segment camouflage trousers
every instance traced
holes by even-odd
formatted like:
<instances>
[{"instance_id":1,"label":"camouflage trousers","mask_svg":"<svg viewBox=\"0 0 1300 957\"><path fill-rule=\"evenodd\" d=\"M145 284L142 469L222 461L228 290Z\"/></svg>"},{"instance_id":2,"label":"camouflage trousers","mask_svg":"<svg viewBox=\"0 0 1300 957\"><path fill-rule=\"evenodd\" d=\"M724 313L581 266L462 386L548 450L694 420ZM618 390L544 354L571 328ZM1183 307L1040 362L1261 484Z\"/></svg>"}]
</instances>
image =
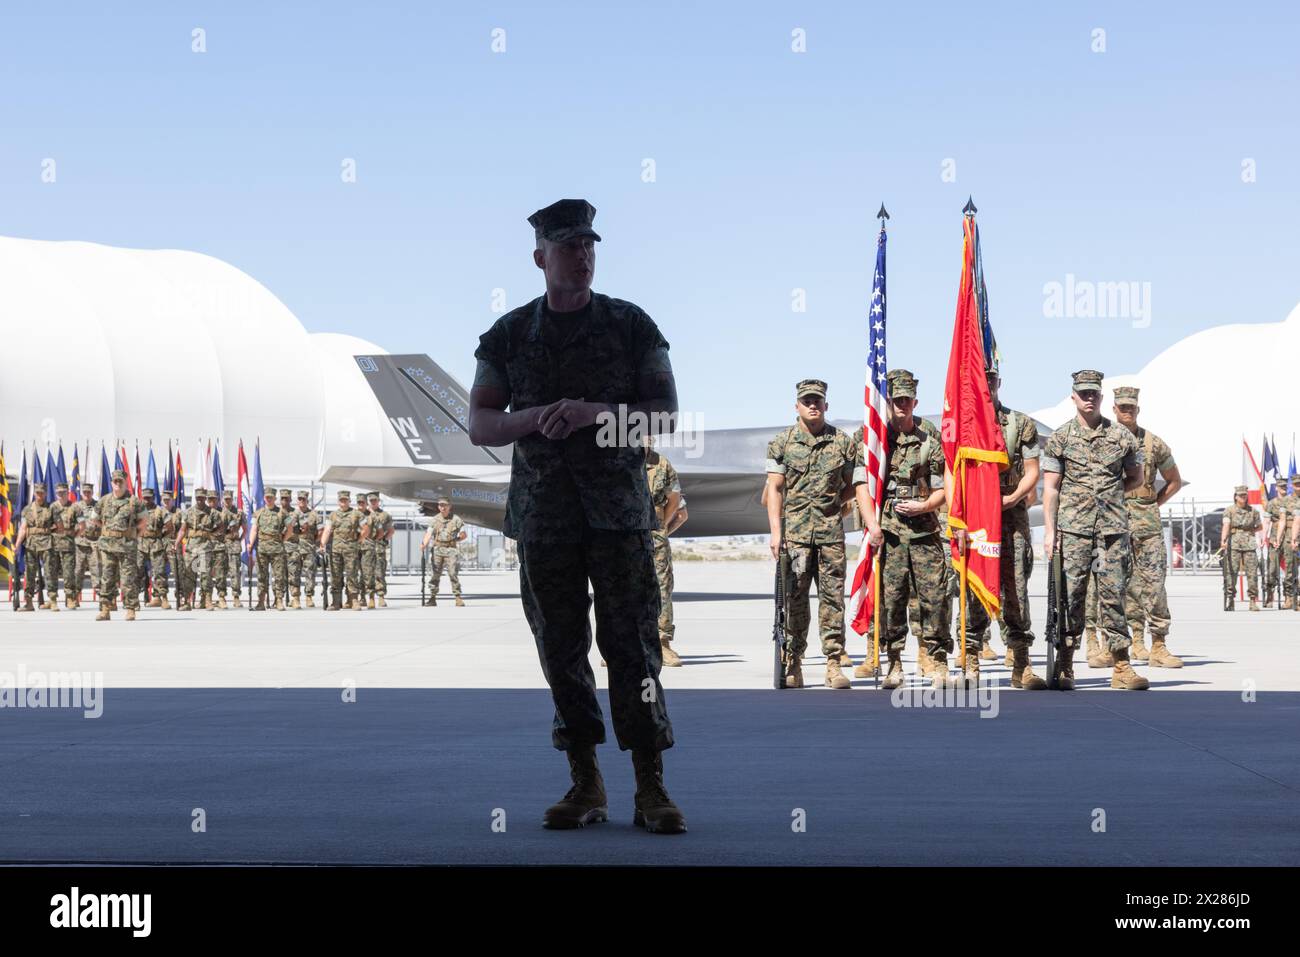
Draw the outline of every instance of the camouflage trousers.
<instances>
[{"instance_id":1,"label":"camouflage trousers","mask_svg":"<svg viewBox=\"0 0 1300 957\"><path fill-rule=\"evenodd\" d=\"M606 733L589 656L592 642L588 581L594 594L596 643L608 666L609 698L615 735L621 750L663 750L673 746L673 733L659 676L662 662L657 626L658 592L653 563L653 547L649 530L624 532L584 529L582 541L561 543L518 542L521 595L525 615L535 638L543 673L552 692L555 709L552 731L552 744L559 750L605 742Z\"/></svg>"},{"instance_id":2,"label":"camouflage trousers","mask_svg":"<svg viewBox=\"0 0 1300 957\"><path fill-rule=\"evenodd\" d=\"M1027 509L1022 507L1004 511L1002 517L1002 538L1000 558L1000 604L999 623L1002 640L1010 647L1015 643L1022 643L1027 647L1033 643L1032 618L1028 592L1028 583L1032 573L1034 561L1033 549ZM977 599L968 590L967 607L966 645L968 654L979 651L990 624L989 615Z\"/></svg>"},{"instance_id":3,"label":"camouflage trousers","mask_svg":"<svg viewBox=\"0 0 1300 957\"><path fill-rule=\"evenodd\" d=\"M182 594L186 596L193 594L196 605L201 604L204 597L212 594L212 554L213 544L208 540L186 540L185 547L185 588Z\"/></svg>"},{"instance_id":4,"label":"camouflage trousers","mask_svg":"<svg viewBox=\"0 0 1300 957\"><path fill-rule=\"evenodd\" d=\"M944 546L937 533L907 542L886 531L882 558L880 595L883 638L880 646L902 652L905 647L908 630L908 606L913 596L917 596L916 622L919 639L924 642L930 655L945 660L953 645L950 630L951 599L947 580L949 567L944 561Z\"/></svg>"},{"instance_id":5,"label":"camouflage trousers","mask_svg":"<svg viewBox=\"0 0 1300 957\"><path fill-rule=\"evenodd\" d=\"M285 542L285 563L287 579L287 595L296 598L301 597L301 578L304 562L304 555L300 542Z\"/></svg>"},{"instance_id":6,"label":"camouflage trousers","mask_svg":"<svg viewBox=\"0 0 1300 957\"><path fill-rule=\"evenodd\" d=\"M1068 629L1062 633L1077 638L1085 632L1085 609L1090 578L1095 579L1098 635L1104 646L1112 651L1129 649L1131 641L1125 610L1125 598L1131 566L1130 542L1127 533L1108 535L1084 535L1062 532L1060 536L1068 613Z\"/></svg>"},{"instance_id":7,"label":"camouflage trousers","mask_svg":"<svg viewBox=\"0 0 1300 957\"><path fill-rule=\"evenodd\" d=\"M25 601L30 602L34 600L40 587L44 587L47 601L52 580L50 573L53 549L33 550L29 545L25 550L25 580L24 597Z\"/></svg>"},{"instance_id":8,"label":"camouflage trousers","mask_svg":"<svg viewBox=\"0 0 1300 957\"><path fill-rule=\"evenodd\" d=\"M361 572L364 590L368 595L377 596L386 596L387 546L363 551L361 557Z\"/></svg>"},{"instance_id":9,"label":"camouflage trousers","mask_svg":"<svg viewBox=\"0 0 1300 957\"><path fill-rule=\"evenodd\" d=\"M285 553L282 547L272 551L260 546L257 550L258 601L273 602L278 599L287 599L288 586Z\"/></svg>"},{"instance_id":10,"label":"camouflage trousers","mask_svg":"<svg viewBox=\"0 0 1300 957\"><path fill-rule=\"evenodd\" d=\"M458 570L459 560L459 551L454 547L433 547L433 560L428 566L427 580L430 594L436 598L439 590L443 569L446 569L453 595L459 598L462 593Z\"/></svg>"},{"instance_id":11,"label":"camouflage trousers","mask_svg":"<svg viewBox=\"0 0 1300 957\"><path fill-rule=\"evenodd\" d=\"M296 551L290 564L290 581L296 596L299 588L309 598L314 597L315 589L317 550L315 543L300 541L297 545ZM322 593L326 590L323 586Z\"/></svg>"},{"instance_id":12,"label":"camouflage trousers","mask_svg":"<svg viewBox=\"0 0 1300 957\"><path fill-rule=\"evenodd\" d=\"M1125 599L1127 621L1132 637L1141 638L1146 631L1152 640L1165 638L1168 634L1171 620L1166 591L1166 555L1163 536L1157 534L1131 540L1132 568Z\"/></svg>"},{"instance_id":13,"label":"camouflage trousers","mask_svg":"<svg viewBox=\"0 0 1300 957\"><path fill-rule=\"evenodd\" d=\"M1285 541L1282 545L1274 547L1270 544L1268 548L1266 582L1266 591L1270 596L1280 585L1286 598L1295 596L1297 579L1296 555L1290 547L1289 542Z\"/></svg>"},{"instance_id":14,"label":"camouflage trousers","mask_svg":"<svg viewBox=\"0 0 1300 957\"><path fill-rule=\"evenodd\" d=\"M224 598L227 592L227 582L229 575L229 563L226 542L219 540L214 542L211 547L211 575L213 587L216 597Z\"/></svg>"},{"instance_id":15,"label":"camouflage trousers","mask_svg":"<svg viewBox=\"0 0 1300 957\"><path fill-rule=\"evenodd\" d=\"M1246 581L1247 594L1250 601L1259 601L1259 563L1256 551L1252 548L1247 550L1231 549L1230 554L1232 577L1230 585L1225 582L1225 588L1230 588L1233 595L1237 593L1239 579L1244 573Z\"/></svg>"},{"instance_id":16,"label":"camouflage trousers","mask_svg":"<svg viewBox=\"0 0 1300 957\"><path fill-rule=\"evenodd\" d=\"M349 600L360 598L360 551L356 543L350 543L332 544L330 559L330 586L334 605L341 605L344 587L346 581Z\"/></svg>"},{"instance_id":17,"label":"camouflage trousers","mask_svg":"<svg viewBox=\"0 0 1300 957\"><path fill-rule=\"evenodd\" d=\"M228 541L218 546L226 552L226 577L225 582L232 596L238 596L243 594L244 569L245 567L242 561L242 547L239 541ZM223 590L217 593L224 598L227 593Z\"/></svg>"},{"instance_id":18,"label":"camouflage trousers","mask_svg":"<svg viewBox=\"0 0 1300 957\"><path fill-rule=\"evenodd\" d=\"M846 570L845 543L823 544L810 544L791 542L785 545L790 557L793 591L786 598L787 617L791 640L791 652L796 657L803 658L808 642L808 631L811 623L810 592L812 584L816 582L818 602L818 619L822 653L828 657L838 657L844 651L844 594Z\"/></svg>"},{"instance_id":19,"label":"camouflage trousers","mask_svg":"<svg viewBox=\"0 0 1300 957\"><path fill-rule=\"evenodd\" d=\"M62 582L65 599L70 595L73 590L72 585L75 574L75 547L70 539L64 539L67 545L62 545L56 537L56 544L49 553L50 558L49 562L50 566L47 572L47 592L52 599L57 593L57 585Z\"/></svg>"},{"instance_id":20,"label":"camouflage trousers","mask_svg":"<svg viewBox=\"0 0 1300 957\"><path fill-rule=\"evenodd\" d=\"M672 598L674 582L672 552L668 537L657 530L651 532L654 549L654 564L660 599L660 610L658 618L659 637L661 642L671 642L675 633Z\"/></svg>"},{"instance_id":21,"label":"camouflage trousers","mask_svg":"<svg viewBox=\"0 0 1300 957\"><path fill-rule=\"evenodd\" d=\"M79 596L89 574L90 586L93 592L98 592L99 565L98 550L93 544L85 546L77 545L76 550L75 564L72 591Z\"/></svg>"},{"instance_id":22,"label":"camouflage trousers","mask_svg":"<svg viewBox=\"0 0 1300 957\"><path fill-rule=\"evenodd\" d=\"M137 554L134 546L125 551L120 552L100 550L100 576L101 588L99 596L101 605L114 603L120 587L124 595L124 604L127 609L138 610L140 606L137 582Z\"/></svg>"},{"instance_id":23,"label":"camouflage trousers","mask_svg":"<svg viewBox=\"0 0 1300 957\"><path fill-rule=\"evenodd\" d=\"M168 562L168 550L165 542L159 540L148 542L147 547L141 547L139 552L141 569L143 571L144 561L148 562L149 581L151 590L150 597L160 599L165 598L168 594L169 581L167 572ZM139 580L143 585L143 574Z\"/></svg>"}]
</instances>

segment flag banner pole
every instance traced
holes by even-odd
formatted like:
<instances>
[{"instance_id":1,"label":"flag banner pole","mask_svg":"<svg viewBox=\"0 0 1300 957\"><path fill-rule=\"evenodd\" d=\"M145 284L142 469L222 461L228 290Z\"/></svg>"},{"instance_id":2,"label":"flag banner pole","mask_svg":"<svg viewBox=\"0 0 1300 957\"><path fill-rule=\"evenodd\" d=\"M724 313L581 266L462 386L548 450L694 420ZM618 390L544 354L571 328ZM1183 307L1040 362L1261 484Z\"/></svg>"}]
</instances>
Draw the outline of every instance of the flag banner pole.
<instances>
[{"instance_id":1,"label":"flag banner pole","mask_svg":"<svg viewBox=\"0 0 1300 957\"><path fill-rule=\"evenodd\" d=\"M880 606L880 570L879 549L873 559L873 636L871 654L876 670L876 690L879 690L881 668L879 658L881 621Z\"/></svg>"}]
</instances>

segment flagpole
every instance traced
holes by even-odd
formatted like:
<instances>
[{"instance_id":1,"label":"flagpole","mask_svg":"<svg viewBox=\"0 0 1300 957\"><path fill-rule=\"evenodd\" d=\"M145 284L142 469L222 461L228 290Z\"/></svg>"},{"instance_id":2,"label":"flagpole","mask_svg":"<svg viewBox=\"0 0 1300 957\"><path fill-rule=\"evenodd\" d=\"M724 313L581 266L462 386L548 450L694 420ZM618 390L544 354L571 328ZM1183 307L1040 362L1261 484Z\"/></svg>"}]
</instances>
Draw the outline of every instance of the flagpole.
<instances>
[{"instance_id":1,"label":"flagpole","mask_svg":"<svg viewBox=\"0 0 1300 957\"><path fill-rule=\"evenodd\" d=\"M967 582L969 569L968 554L968 542L964 535L959 550L961 565L959 580L959 626L958 639L961 651L959 662L961 673L961 681L965 681L967 652L966 643L967 594ZM959 476L954 478L960 485L961 501L966 502L966 464L964 460L959 464ZM977 208L973 203L973 196L968 195L968 200L963 209L964 216L973 222ZM973 289L976 276L973 274L975 266L974 251L972 251L972 273L970 280ZM989 358L985 357L986 366Z\"/></svg>"}]
</instances>

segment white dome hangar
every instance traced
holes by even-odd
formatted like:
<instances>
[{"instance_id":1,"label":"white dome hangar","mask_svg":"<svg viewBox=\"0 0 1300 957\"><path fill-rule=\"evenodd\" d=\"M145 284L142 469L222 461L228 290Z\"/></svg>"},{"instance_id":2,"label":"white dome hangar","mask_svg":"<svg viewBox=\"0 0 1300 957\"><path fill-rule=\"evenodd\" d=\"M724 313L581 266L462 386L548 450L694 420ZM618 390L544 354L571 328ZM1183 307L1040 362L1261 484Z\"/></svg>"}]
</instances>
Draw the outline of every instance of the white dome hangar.
<instances>
[{"instance_id":1,"label":"white dome hangar","mask_svg":"<svg viewBox=\"0 0 1300 957\"><path fill-rule=\"evenodd\" d=\"M174 250L133 250L83 242L42 241L0 237L0 333L7 345L0 383L0 431L11 473L17 471L20 441L64 445L66 454L89 439L97 468L99 442L165 446L178 439L188 475L198 440L219 439L224 474L233 482L238 442L243 438L251 466L254 439L261 439L263 473L268 482L305 483L319 479L330 461L382 462L393 439L382 410L357 368L353 355L387 351L354 336L309 333L287 307L257 281L226 262L198 253Z\"/></svg>"}]
</instances>

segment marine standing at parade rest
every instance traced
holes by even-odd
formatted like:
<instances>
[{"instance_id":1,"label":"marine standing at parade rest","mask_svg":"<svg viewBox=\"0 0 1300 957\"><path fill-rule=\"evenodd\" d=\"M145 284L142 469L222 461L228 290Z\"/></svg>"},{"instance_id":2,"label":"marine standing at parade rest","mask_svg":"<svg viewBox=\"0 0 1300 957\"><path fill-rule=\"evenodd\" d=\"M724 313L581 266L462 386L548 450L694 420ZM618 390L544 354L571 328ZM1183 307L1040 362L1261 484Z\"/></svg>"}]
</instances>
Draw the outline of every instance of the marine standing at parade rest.
<instances>
[{"instance_id":1,"label":"marine standing at parade rest","mask_svg":"<svg viewBox=\"0 0 1300 957\"><path fill-rule=\"evenodd\" d=\"M504 533L518 542L521 596L556 707L551 742L568 756L573 788L544 814L544 827L569 828L607 819L607 801L595 751L606 735L591 668L588 581L595 593L596 641L609 667L609 696L618 746L630 751L637 784L633 822L655 833L685 832L685 818L668 796L663 779L662 753L674 740L659 674L662 666L657 624L659 605L650 532L657 526L646 483L641 436L607 434L596 422L640 422L653 434L676 428L677 402L667 343L650 317L633 303L590 292L595 266L594 208L584 200L562 200L528 217L535 231L534 264L546 274L546 294L505 315L480 340L476 378L471 392L470 437L475 446L514 445Z\"/></svg>"},{"instance_id":2,"label":"marine standing at parade rest","mask_svg":"<svg viewBox=\"0 0 1300 957\"><path fill-rule=\"evenodd\" d=\"M361 512L351 507L349 490L339 490L338 495L338 508L329 515L325 526L321 544L330 556L330 569L332 600L327 606L327 610L340 610L345 607L354 610L360 609L360 562ZM342 605L343 591L346 580L349 603Z\"/></svg>"},{"instance_id":3,"label":"marine standing at parade rest","mask_svg":"<svg viewBox=\"0 0 1300 957\"><path fill-rule=\"evenodd\" d=\"M25 544L24 602L19 611L34 612L33 597L41 586L48 587L55 516L51 507L46 501L46 486L42 481L32 484L33 500L23 509L20 517L21 523L14 549L16 555ZM56 602L47 594L41 609L58 611Z\"/></svg>"},{"instance_id":4,"label":"marine standing at parade rest","mask_svg":"<svg viewBox=\"0 0 1300 957\"><path fill-rule=\"evenodd\" d=\"M134 621L139 607L139 593L135 579L138 564L136 552L139 535L144 529L144 504L129 495L126 488L126 474L124 470L113 470L112 475L112 493L99 501L102 529L99 544L101 565L98 621L109 620L114 599L120 586L123 592L127 621Z\"/></svg>"},{"instance_id":5,"label":"marine standing at parade rest","mask_svg":"<svg viewBox=\"0 0 1300 957\"><path fill-rule=\"evenodd\" d=\"M1289 544L1291 536L1290 521L1296 510L1296 498L1288 481L1288 489L1285 495L1280 492L1269 501L1265 509L1265 537L1268 544L1264 606L1272 606L1275 589L1281 589L1285 595L1284 611L1294 606L1292 583L1294 572L1294 563L1289 554ZM1283 578L1283 563L1285 563L1285 578Z\"/></svg>"},{"instance_id":6,"label":"marine standing at parade rest","mask_svg":"<svg viewBox=\"0 0 1300 957\"><path fill-rule=\"evenodd\" d=\"M54 606L53 610L57 610L57 585L62 580L66 608L74 608L72 580L75 576L75 523L74 504L69 497L69 485L63 481L55 484L56 500L50 505L54 515L53 542L50 554L50 569L47 582L50 597Z\"/></svg>"},{"instance_id":7,"label":"marine standing at parade rest","mask_svg":"<svg viewBox=\"0 0 1300 957\"><path fill-rule=\"evenodd\" d=\"M785 686L792 688L804 687L802 664L811 623L810 588L816 581L821 649L826 658L825 686L839 690L848 689L851 683L841 670L841 658L844 653L844 591L846 560L842 517L853 497L855 452L851 436L825 421L827 386L821 379L804 379L796 385L795 424L778 433L768 444L766 455L767 487L766 499L772 557L779 559L782 548L788 553L793 582L793 593L785 597L791 650L785 664Z\"/></svg>"},{"instance_id":8,"label":"marine standing at parade rest","mask_svg":"<svg viewBox=\"0 0 1300 957\"><path fill-rule=\"evenodd\" d=\"M253 514L250 548L256 548L259 591L255 611L267 610L268 604L276 610L285 610L284 593L286 589L285 545L284 541L285 525L285 514L276 503L276 488L266 488L264 492L264 506Z\"/></svg>"},{"instance_id":9,"label":"marine standing at parade rest","mask_svg":"<svg viewBox=\"0 0 1300 957\"><path fill-rule=\"evenodd\" d=\"M999 474L1002 507L1000 565L1000 629L1012 658L1011 687L1026 690L1044 690L1047 682L1033 674L1029 652L1034 639L1027 583L1033 570L1034 558L1027 503L1037 484L1040 472L1040 453L1035 422L1030 416L1010 409L1001 403L999 395L1001 381L998 369L988 369L986 378L999 425L1002 430L1010 465ZM989 615L968 588L966 632L967 662L983 655L982 638L989 625ZM960 544L966 533L959 529L956 533Z\"/></svg>"},{"instance_id":10,"label":"marine standing at parade rest","mask_svg":"<svg viewBox=\"0 0 1300 957\"><path fill-rule=\"evenodd\" d=\"M1074 690L1073 655L1084 625L1083 614L1090 570L1096 578L1099 629L1114 660L1111 689L1146 690L1150 683L1132 669L1128 655L1131 642L1124 606L1131 561L1128 514L1124 494L1142 483L1141 452L1132 431L1100 415L1102 373L1090 369L1073 373L1072 399L1077 415L1050 436L1043 454L1045 552L1049 563L1058 545L1055 534L1059 530L1069 618L1063 636L1074 640L1059 649L1059 683L1062 690Z\"/></svg>"},{"instance_id":11,"label":"marine standing at parade rest","mask_svg":"<svg viewBox=\"0 0 1300 957\"><path fill-rule=\"evenodd\" d=\"M1280 586L1283 590L1284 601L1281 607L1285 610L1296 610L1296 595L1298 576L1296 559L1293 547L1289 544L1293 539L1300 511L1300 494L1298 494L1294 478L1288 478L1286 494L1277 496L1285 505L1286 511L1280 544L1282 552L1280 559L1285 565Z\"/></svg>"},{"instance_id":12,"label":"marine standing at parade rest","mask_svg":"<svg viewBox=\"0 0 1300 957\"><path fill-rule=\"evenodd\" d=\"M82 588L89 573L92 592L98 591L98 557L96 546L100 532L99 515L92 482L83 482L80 499L73 507L74 539L76 552L73 581L74 606L79 608Z\"/></svg>"},{"instance_id":13,"label":"marine standing at parade rest","mask_svg":"<svg viewBox=\"0 0 1300 957\"><path fill-rule=\"evenodd\" d=\"M1184 662L1169 652L1166 644L1171 620L1166 589L1167 559L1159 510L1182 486L1182 480L1170 448L1160 437L1137 423L1139 388L1124 386L1114 389L1114 411L1117 422L1134 434L1143 458L1141 485L1126 494L1133 565L1125 598L1126 612L1133 643L1130 653L1132 660L1147 660L1152 667L1181 668ZM1154 488L1157 472L1166 482L1158 494ZM1144 645L1144 633L1149 630L1151 637L1150 651Z\"/></svg>"},{"instance_id":14,"label":"marine standing at parade rest","mask_svg":"<svg viewBox=\"0 0 1300 957\"><path fill-rule=\"evenodd\" d=\"M359 536L358 547L359 551L360 589L361 608L373 608L373 563L374 547L368 536L370 513L368 498L364 493L358 496L356 508L360 515Z\"/></svg>"},{"instance_id":15,"label":"marine standing at parade rest","mask_svg":"<svg viewBox=\"0 0 1300 957\"><path fill-rule=\"evenodd\" d=\"M369 583L371 598L369 607L387 607L386 596L386 575L389 549L394 530L392 515L382 509L379 492L373 491L368 494L370 517L364 539L372 546L371 569Z\"/></svg>"},{"instance_id":16,"label":"marine standing at parade rest","mask_svg":"<svg viewBox=\"0 0 1300 957\"><path fill-rule=\"evenodd\" d=\"M443 569L447 571L456 606L463 606L461 584L458 573L459 557L458 543L467 538L463 520L453 513L450 501L444 497L437 500L438 513L431 522L422 540L421 548L426 550L432 547L427 576L429 595L426 601L426 606L435 607Z\"/></svg>"},{"instance_id":17,"label":"marine standing at parade rest","mask_svg":"<svg viewBox=\"0 0 1300 957\"><path fill-rule=\"evenodd\" d=\"M142 575L147 565L150 588L149 607L162 607L167 595L168 585L167 570L167 540L170 515L165 508L157 505L154 500L154 490L149 486L141 489L143 498L139 508L142 521L138 545L140 558L139 565Z\"/></svg>"},{"instance_id":18,"label":"marine standing at parade rest","mask_svg":"<svg viewBox=\"0 0 1300 957\"><path fill-rule=\"evenodd\" d=\"M660 598L660 611L658 623L662 662L666 667L681 667L682 661L670 645L675 633L672 598L674 584L672 551L668 536L677 526L674 522L680 507L681 495L680 481L675 469L669 460L650 445L647 436L646 464L647 482L659 527L651 531L654 545L654 562Z\"/></svg>"},{"instance_id":19,"label":"marine standing at parade rest","mask_svg":"<svg viewBox=\"0 0 1300 957\"><path fill-rule=\"evenodd\" d=\"M1250 611L1260 611L1258 583L1258 561L1256 553L1256 538L1262 527L1260 515L1249 502L1247 485L1238 485L1234 492L1234 503L1223 511L1220 549L1224 549L1224 559L1234 573L1231 580L1225 579L1225 587L1231 594L1237 587L1236 577L1244 572L1246 576Z\"/></svg>"},{"instance_id":20,"label":"marine standing at parade rest","mask_svg":"<svg viewBox=\"0 0 1300 957\"><path fill-rule=\"evenodd\" d=\"M158 607L165 610L170 608L168 593L170 585L167 569L177 578L178 605L180 588L178 563L176 557L176 537L180 528L181 513L176 507L173 491L165 488L162 492L163 533L162 540L164 548L163 554L164 570L161 587L157 587L153 597L158 600Z\"/></svg>"},{"instance_id":21,"label":"marine standing at parade rest","mask_svg":"<svg viewBox=\"0 0 1300 957\"><path fill-rule=\"evenodd\" d=\"M196 488L193 506L184 514L177 539L177 551L184 556L181 564L185 569L185 588L178 606L182 611L196 607L213 611L211 568L211 554L217 531L217 517L210 506L206 489Z\"/></svg>"},{"instance_id":22,"label":"marine standing at parade rest","mask_svg":"<svg viewBox=\"0 0 1300 957\"><path fill-rule=\"evenodd\" d=\"M298 531L298 553L297 558L299 574L295 575L291 569L291 580L296 583L301 582L305 606L309 608L314 607L314 594L316 571L316 560L319 547L321 520L320 515L311 507L309 491L301 490L297 494L297 510L294 516L294 522ZM323 587L323 601L327 601L328 597Z\"/></svg>"},{"instance_id":23,"label":"marine standing at parade rest","mask_svg":"<svg viewBox=\"0 0 1300 957\"><path fill-rule=\"evenodd\" d=\"M226 595L231 594L232 607L240 607L239 597L240 589L239 537L242 526L242 515L234 504L234 489L225 489L222 493L220 502L215 509L213 552L213 574L217 608L227 608Z\"/></svg>"},{"instance_id":24,"label":"marine standing at parade rest","mask_svg":"<svg viewBox=\"0 0 1300 957\"><path fill-rule=\"evenodd\" d=\"M283 546L283 563L285 571L283 582L277 590L287 608L300 608L299 589L295 572L299 554L299 537L292 491L286 487L278 491L278 506L283 518L283 531L281 535Z\"/></svg>"}]
</instances>

